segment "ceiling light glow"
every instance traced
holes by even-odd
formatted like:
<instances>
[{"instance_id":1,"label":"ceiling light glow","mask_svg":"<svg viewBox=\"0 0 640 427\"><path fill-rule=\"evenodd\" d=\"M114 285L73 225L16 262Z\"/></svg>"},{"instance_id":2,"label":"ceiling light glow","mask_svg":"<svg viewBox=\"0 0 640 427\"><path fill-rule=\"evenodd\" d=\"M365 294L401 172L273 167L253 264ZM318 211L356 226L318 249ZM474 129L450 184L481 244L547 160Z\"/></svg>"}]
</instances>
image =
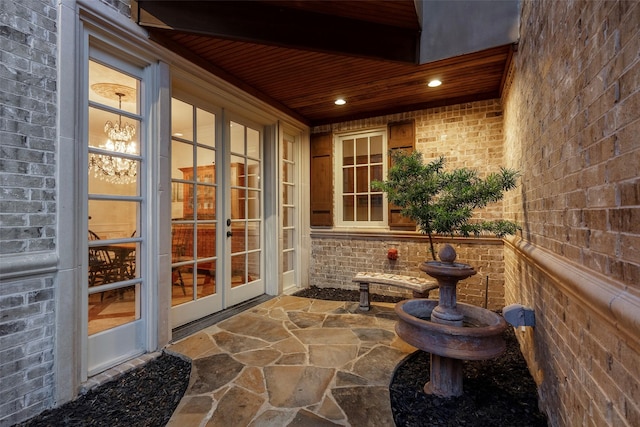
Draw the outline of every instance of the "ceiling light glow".
<instances>
[{"instance_id":1,"label":"ceiling light glow","mask_svg":"<svg viewBox=\"0 0 640 427\"><path fill-rule=\"evenodd\" d=\"M437 87L441 85L443 83L440 80L434 79L430 81L429 80L428 86L431 87Z\"/></svg>"},{"instance_id":2,"label":"ceiling light glow","mask_svg":"<svg viewBox=\"0 0 640 427\"><path fill-rule=\"evenodd\" d=\"M339 98L335 100L335 104L338 105L344 105L346 104L346 100L342 99L343 98Z\"/></svg>"}]
</instances>

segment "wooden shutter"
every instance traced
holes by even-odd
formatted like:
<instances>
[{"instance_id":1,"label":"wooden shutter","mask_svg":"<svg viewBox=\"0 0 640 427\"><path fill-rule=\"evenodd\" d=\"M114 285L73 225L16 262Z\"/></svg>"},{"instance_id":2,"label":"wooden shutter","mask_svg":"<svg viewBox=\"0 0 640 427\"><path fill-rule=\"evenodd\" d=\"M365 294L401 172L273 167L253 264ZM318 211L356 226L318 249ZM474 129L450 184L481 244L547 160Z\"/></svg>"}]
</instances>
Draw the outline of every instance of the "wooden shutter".
<instances>
[{"instance_id":1,"label":"wooden shutter","mask_svg":"<svg viewBox=\"0 0 640 427\"><path fill-rule=\"evenodd\" d=\"M332 133L325 133L323 134L312 134L310 139L311 145L310 150L311 154L310 175L310 226L333 226L333 170L332 147Z\"/></svg>"},{"instance_id":2,"label":"wooden shutter","mask_svg":"<svg viewBox=\"0 0 640 427\"><path fill-rule=\"evenodd\" d=\"M388 137L389 160L388 167L392 167L392 160L391 153L396 150L404 150L410 152L414 150L415 143L414 120L404 122L390 123ZM405 217L400 214L401 209L398 207L389 203L388 224L391 229L415 230L416 226L415 222Z\"/></svg>"}]
</instances>

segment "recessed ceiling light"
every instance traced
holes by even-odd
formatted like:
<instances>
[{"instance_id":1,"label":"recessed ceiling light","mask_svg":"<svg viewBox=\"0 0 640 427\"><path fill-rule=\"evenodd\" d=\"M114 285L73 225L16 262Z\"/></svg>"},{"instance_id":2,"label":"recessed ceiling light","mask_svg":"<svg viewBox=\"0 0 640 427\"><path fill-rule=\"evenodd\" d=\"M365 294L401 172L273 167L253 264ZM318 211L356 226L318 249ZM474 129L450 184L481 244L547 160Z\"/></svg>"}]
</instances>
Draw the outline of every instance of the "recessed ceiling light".
<instances>
[{"instance_id":1,"label":"recessed ceiling light","mask_svg":"<svg viewBox=\"0 0 640 427\"><path fill-rule=\"evenodd\" d=\"M337 105L344 105L346 104L346 100L342 99L343 98L339 98L337 99L336 99L334 103Z\"/></svg>"},{"instance_id":2,"label":"recessed ceiling light","mask_svg":"<svg viewBox=\"0 0 640 427\"><path fill-rule=\"evenodd\" d=\"M434 79L430 81L429 80L428 86L431 87L437 87L441 85L443 83L440 80Z\"/></svg>"},{"instance_id":3,"label":"recessed ceiling light","mask_svg":"<svg viewBox=\"0 0 640 427\"><path fill-rule=\"evenodd\" d=\"M180 137L184 136L183 135L182 133L178 132L177 132L173 134L173 136Z\"/></svg>"}]
</instances>

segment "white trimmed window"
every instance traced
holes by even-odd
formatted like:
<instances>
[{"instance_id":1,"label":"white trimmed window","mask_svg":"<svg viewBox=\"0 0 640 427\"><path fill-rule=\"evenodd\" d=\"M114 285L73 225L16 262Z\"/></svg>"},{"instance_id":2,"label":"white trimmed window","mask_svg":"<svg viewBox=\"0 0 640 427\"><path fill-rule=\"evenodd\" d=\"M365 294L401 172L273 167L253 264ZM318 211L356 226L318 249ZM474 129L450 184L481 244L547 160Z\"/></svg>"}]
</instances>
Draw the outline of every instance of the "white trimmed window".
<instances>
[{"instance_id":1,"label":"white trimmed window","mask_svg":"<svg viewBox=\"0 0 640 427\"><path fill-rule=\"evenodd\" d=\"M336 141L335 152L336 190L335 188L336 225L346 227L387 227L387 203L383 192L372 189L372 182L382 180L386 177L387 163L387 128L357 133L338 135Z\"/></svg>"}]
</instances>

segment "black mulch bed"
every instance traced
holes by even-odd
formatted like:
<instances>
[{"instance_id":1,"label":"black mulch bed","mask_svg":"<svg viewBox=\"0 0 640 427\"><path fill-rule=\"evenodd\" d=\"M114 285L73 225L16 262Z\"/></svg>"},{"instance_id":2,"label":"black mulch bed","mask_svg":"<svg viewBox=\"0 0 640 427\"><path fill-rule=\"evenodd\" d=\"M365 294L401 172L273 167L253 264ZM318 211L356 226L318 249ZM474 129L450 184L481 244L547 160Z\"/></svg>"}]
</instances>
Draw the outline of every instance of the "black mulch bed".
<instances>
[{"instance_id":1,"label":"black mulch bed","mask_svg":"<svg viewBox=\"0 0 640 427\"><path fill-rule=\"evenodd\" d=\"M546 418L537 409L536 387L528 371L512 329L508 328L505 334L507 350L503 356L489 361L465 362L464 395L458 398L444 399L426 395L422 390L429 377L429 353L418 351L409 356L397 367L390 385L391 404L395 422L400 427L439 426L547 426ZM46 411L19 426L23 427L60 426L127 426L146 427L165 426L187 388L191 368L190 363L169 354L163 354L156 359L90 391L85 395L56 409ZM311 287L294 294L298 296L326 300L359 301L359 291ZM370 300L378 302L398 302L401 298L370 294Z\"/></svg>"},{"instance_id":2,"label":"black mulch bed","mask_svg":"<svg viewBox=\"0 0 640 427\"><path fill-rule=\"evenodd\" d=\"M117 426L158 427L165 426L176 408L188 386L191 364L181 358L164 353L146 364L92 390L75 400L55 409L46 411L19 426L39 427L44 426L98 426L113 427Z\"/></svg>"},{"instance_id":3,"label":"black mulch bed","mask_svg":"<svg viewBox=\"0 0 640 427\"><path fill-rule=\"evenodd\" d=\"M397 367L390 385L390 396L394 420L399 427L444 426L456 427L460 426L471 427L501 426L536 427L548 426L546 418L538 409L536 385L529 372L512 329L510 326L504 333L506 344L506 350L504 354L492 360L464 362L463 396L447 399L425 394L423 390L424 385L429 379L429 353L419 350L408 356ZM325 289L312 287L299 292L294 295L320 299L359 301L359 290ZM380 302L399 302L402 298L370 294L370 300Z\"/></svg>"}]
</instances>

